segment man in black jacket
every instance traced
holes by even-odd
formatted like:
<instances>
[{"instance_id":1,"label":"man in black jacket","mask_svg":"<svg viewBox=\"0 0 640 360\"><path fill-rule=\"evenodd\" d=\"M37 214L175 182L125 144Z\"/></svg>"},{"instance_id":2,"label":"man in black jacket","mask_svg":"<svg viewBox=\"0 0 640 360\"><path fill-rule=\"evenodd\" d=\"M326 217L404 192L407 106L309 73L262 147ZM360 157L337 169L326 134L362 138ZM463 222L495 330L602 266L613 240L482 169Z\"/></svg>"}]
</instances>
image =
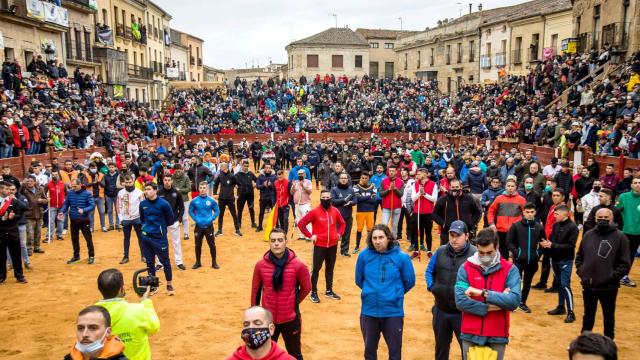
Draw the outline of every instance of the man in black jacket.
<instances>
[{"instance_id":1,"label":"man in black jacket","mask_svg":"<svg viewBox=\"0 0 640 360\"><path fill-rule=\"evenodd\" d=\"M585 312L581 332L593 330L598 300L602 307L604 322L604 334L610 338L614 339L615 315L615 306L620 280L630 271L629 241L613 222L613 213L610 209L602 208L596 212L596 228L584 234L576 256L575 263L578 275L581 279Z\"/></svg>"},{"instance_id":2,"label":"man in black jacket","mask_svg":"<svg viewBox=\"0 0 640 360\"><path fill-rule=\"evenodd\" d=\"M624 224L621 212L613 203L613 196L614 194L612 190L606 188L602 188L598 193L598 198L600 202L600 205L598 205L593 208L584 222L583 229L583 233L585 233L592 229L596 227L596 220L595 216L598 210L605 208L611 210L613 214L613 220L616 225L618 229L622 229Z\"/></svg>"},{"instance_id":3,"label":"man in black jacket","mask_svg":"<svg viewBox=\"0 0 640 360\"><path fill-rule=\"evenodd\" d=\"M11 257L15 279L21 283L28 283L23 274L21 250L17 223L23 213L27 210L27 206L9 193L9 189L10 183L3 181L0 184L0 284L6 281L7 273L6 265L7 263L7 249Z\"/></svg>"},{"instance_id":4,"label":"man in black jacket","mask_svg":"<svg viewBox=\"0 0 640 360\"><path fill-rule=\"evenodd\" d=\"M168 202L172 209L174 217L173 222L167 226L167 230L168 234L171 239L174 252L174 258L177 265L177 268L184 271L186 268L183 263L181 243L180 232L179 225L183 217L185 211L184 202L181 193L173 187L173 179L169 176L165 176L163 179L163 184L162 188L158 190L158 197L162 198Z\"/></svg>"},{"instance_id":5,"label":"man in black jacket","mask_svg":"<svg viewBox=\"0 0 640 360\"><path fill-rule=\"evenodd\" d=\"M201 158L193 156L191 160L191 166L187 172L188 177L191 181L191 197L194 198L199 194L198 185L203 181L210 183L214 176L210 169L203 165Z\"/></svg>"},{"instance_id":6,"label":"man in black jacket","mask_svg":"<svg viewBox=\"0 0 640 360\"><path fill-rule=\"evenodd\" d=\"M260 198L259 202L260 206L258 220L258 225L256 232L263 231L262 225L265 212L268 209L273 209L275 202L275 191L274 184L277 178L274 174L271 163L265 163L264 166L263 173L259 175L256 181L256 186L260 192Z\"/></svg>"},{"instance_id":7,"label":"man in black jacket","mask_svg":"<svg viewBox=\"0 0 640 360\"><path fill-rule=\"evenodd\" d=\"M562 167L560 171L555 175L555 179L557 184L557 188L563 192L565 199L569 199L573 186L573 177L568 161L562 162Z\"/></svg>"},{"instance_id":8,"label":"man in black jacket","mask_svg":"<svg viewBox=\"0 0 640 360\"><path fill-rule=\"evenodd\" d=\"M513 224L507 233L507 242L509 249L512 254L514 264L518 269L523 280L522 287L521 303L519 307L524 313L530 313L531 311L526 303L533 278L538 269L538 244L545 239L544 229L541 224L536 219L536 205L530 202L524 205L523 219Z\"/></svg>"},{"instance_id":9,"label":"man in black jacket","mask_svg":"<svg viewBox=\"0 0 640 360\"><path fill-rule=\"evenodd\" d=\"M257 180L255 174L249 170L249 160L243 160L240 171L234 175L237 185L238 192L237 203L237 209L238 227L241 228L242 216L245 204L248 206L252 229L253 228L258 228L255 222L254 199L254 184Z\"/></svg>"},{"instance_id":10,"label":"man in black jacket","mask_svg":"<svg viewBox=\"0 0 640 360\"><path fill-rule=\"evenodd\" d=\"M462 315L456 306L454 294L454 286L456 282L458 269L464 262L476 252L476 248L468 242L469 236L466 224L462 221L457 220L452 223L449 229L448 243L441 246L434 252L425 273L428 291L434 295L435 303L432 309L433 319L432 318L435 340L435 360L448 360L451 341L454 333L461 347L460 332Z\"/></svg>"},{"instance_id":11,"label":"man in black jacket","mask_svg":"<svg viewBox=\"0 0 640 360\"><path fill-rule=\"evenodd\" d=\"M214 236L223 236L222 229L225 210L228 207L234 222L235 232L236 236L242 236L240 229L235 206L235 199L234 188L238 185L235 177L229 170L227 163L220 163L220 172L214 181L213 195L216 196L219 190L218 202L220 209L220 214L218 218L218 230Z\"/></svg>"},{"instance_id":12,"label":"man in black jacket","mask_svg":"<svg viewBox=\"0 0 640 360\"><path fill-rule=\"evenodd\" d=\"M468 229L474 229L482 216L482 212L477 201L469 194L463 193L461 182L456 179L450 181L450 188L448 192L437 200L432 215L434 221L442 227L441 238L441 245L448 243L448 232L451 225L455 220L462 220L466 225Z\"/></svg>"},{"instance_id":13,"label":"man in black jacket","mask_svg":"<svg viewBox=\"0 0 640 360\"><path fill-rule=\"evenodd\" d=\"M566 314L565 323L571 323L575 321L575 316L573 312L573 297L570 285L570 282L576 243L579 233L578 227L569 217L570 210L565 204L557 205L554 211L555 220L549 240L541 242L540 246L546 249L550 249L551 261L553 271L555 276L559 279L560 285L558 293L558 306L554 309L547 312L550 315L562 315Z\"/></svg>"}]
</instances>

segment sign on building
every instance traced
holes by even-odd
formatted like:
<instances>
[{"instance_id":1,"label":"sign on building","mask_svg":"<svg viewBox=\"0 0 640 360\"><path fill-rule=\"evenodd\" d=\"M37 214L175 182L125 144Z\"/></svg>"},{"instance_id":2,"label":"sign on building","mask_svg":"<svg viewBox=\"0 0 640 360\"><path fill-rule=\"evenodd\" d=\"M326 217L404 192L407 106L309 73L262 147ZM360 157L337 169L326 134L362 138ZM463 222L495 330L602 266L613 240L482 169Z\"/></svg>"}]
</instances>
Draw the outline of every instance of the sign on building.
<instances>
[{"instance_id":1,"label":"sign on building","mask_svg":"<svg viewBox=\"0 0 640 360\"><path fill-rule=\"evenodd\" d=\"M179 76L179 70L176 66L176 68L167 67L169 68L166 68L166 74L168 78L177 79Z\"/></svg>"}]
</instances>

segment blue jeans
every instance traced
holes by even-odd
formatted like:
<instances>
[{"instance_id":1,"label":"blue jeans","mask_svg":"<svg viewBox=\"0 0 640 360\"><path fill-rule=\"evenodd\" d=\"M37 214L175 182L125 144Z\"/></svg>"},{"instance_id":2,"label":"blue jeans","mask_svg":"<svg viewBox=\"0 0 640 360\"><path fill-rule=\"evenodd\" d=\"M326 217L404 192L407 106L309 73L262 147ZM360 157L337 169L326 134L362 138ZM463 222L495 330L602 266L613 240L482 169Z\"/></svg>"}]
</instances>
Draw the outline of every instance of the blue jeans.
<instances>
[{"instance_id":1,"label":"blue jeans","mask_svg":"<svg viewBox=\"0 0 640 360\"><path fill-rule=\"evenodd\" d=\"M115 204L116 206L117 197L111 197L107 196L105 197L106 201L106 209L108 218L109 226L112 227L114 226L113 219L113 213L115 213L115 220L116 218L115 226L119 226L120 222L118 214L116 208Z\"/></svg>"},{"instance_id":2,"label":"blue jeans","mask_svg":"<svg viewBox=\"0 0 640 360\"><path fill-rule=\"evenodd\" d=\"M47 233L47 240L51 241L53 236L53 231L55 227L57 238L61 239L64 226L64 220L58 220L57 217L60 209L56 208L50 206L48 210L48 217L49 223Z\"/></svg>"},{"instance_id":3,"label":"blue jeans","mask_svg":"<svg viewBox=\"0 0 640 360\"><path fill-rule=\"evenodd\" d=\"M558 294L558 308L564 308L566 302L566 307L567 311L573 311L573 297L570 285L571 276L573 264L573 260L556 260L552 258L551 261L554 274L560 281L560 286Z\"/></svg>"},{"instance_id":4,"label":"blue jeans","mask_svg":"<svg viewBox=\"0 0 640 360\"><path fill-rule=\"evenodd\" d=\"M101 227L101 228L105 228L105 202L104 198L94 198L95 206L99 213L99 219ZM90 226L91 231L95 230L94 229L94 217L95 209L89 214Z\"/></svg>"},{"instance_id":5,"label":"blue jeans","mask_svg":"<svg viewBox=\"0 0 640 360\"><path fill-rule=\"evenodd\" d=\"M395 209L388 209L382 208L382 214L381 223L387 225L388 225L391 217L392 223L390 229L396 240L399 236L398 225L401 212L401 208Z\"/></svg>"},{"instance_id":6,"label":"blue jeans","mask_svg":"<svg viewBox=\"0 0 640 360\"><path fill-rule=\"evenodd\" d=\"M0 147L0 158L8 158L12 157L13 153L13 146L9 145L4 145L6 146Z\"/></svg>"}]
</instances>

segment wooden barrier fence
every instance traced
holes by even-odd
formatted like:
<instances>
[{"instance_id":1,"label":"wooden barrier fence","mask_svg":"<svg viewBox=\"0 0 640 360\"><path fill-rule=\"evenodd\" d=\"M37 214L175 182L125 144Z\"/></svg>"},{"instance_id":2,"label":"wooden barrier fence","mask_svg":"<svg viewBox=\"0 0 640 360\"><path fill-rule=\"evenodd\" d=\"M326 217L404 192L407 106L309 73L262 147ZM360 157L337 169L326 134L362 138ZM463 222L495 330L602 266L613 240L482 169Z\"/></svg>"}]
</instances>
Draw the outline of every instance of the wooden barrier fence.
<instances>
[{"instance_id":1,"label":"wooden barrier fence","mask_svg":"<svg viewBox=\"0 0 640 360\"><path fill-rule=\"evenodd\" d=\"M537 157L541 164L548 164L556 154L556 148L513 142L493 140L483 140L476 137L460 136L449 136L445 134L429 134L428 139L435 142L455 145L477 146L486 145L495 150L509 150L515 147L521 151L531 150L533 154ZM22 178L26 174L30 165L34 161L47 162L57 158L59 166L63 166L64 160L77 158L83 161L90 154L97 151L106 156L107 152L105 148L97 147L96 148L68 150L59 152L51 151L45 154L31 155L22 155L18 157L6 159L0 159L0 166L7 164L11 167L13 175ZM584 164L589 156L594 158L599 165L602 174L607 164L613 164L620 174L624 168L640 169L640 159L595 155L588 153L583 153L582 160ZM256 139L261 142L265 142L271 139L271 134L228 134L222 135L206 134L201 135L185 135L185 141L191 141L195 143L202 139L223 139L227 142L230 138L235 144L245 139L251 143ZM353 139L358 140L370 138L370 133L308 133L309 141L332 139L339 142ZM381 133L376 135L381 138L393 141L397 140L406 141L420 139L427 139L427 134L395 133ZM302 140L306 138L305 134L297 133L290 134L274 134L274 140L280 140L295 139ZM156 146L172 146L169 138L152 139L152 143ZM573 151L568 156L573 161Z\"/></svg>"}]
</instances>

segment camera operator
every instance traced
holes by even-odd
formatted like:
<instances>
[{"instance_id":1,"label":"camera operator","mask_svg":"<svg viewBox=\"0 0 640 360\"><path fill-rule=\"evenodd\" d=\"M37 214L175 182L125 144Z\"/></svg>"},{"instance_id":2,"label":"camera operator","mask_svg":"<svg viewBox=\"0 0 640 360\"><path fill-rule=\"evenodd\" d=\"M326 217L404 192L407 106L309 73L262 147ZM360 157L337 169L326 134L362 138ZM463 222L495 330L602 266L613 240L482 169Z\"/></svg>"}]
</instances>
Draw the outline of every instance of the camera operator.
<instances>
[{"instance_id":1,"label":"camera operator","mask_svg":"<svg viewBox=\"0 0 640 360\"><path fill-rule=\"evenodd\" d=\"M174 223L174 215L171 206L168 202L157 195L158 186L154 183L149 182L145 184L145 195L146 199L140 203L140 215L142 226L142 237L141 244L142 250L148 269L149 275L155 277L156 269L154 265L156 255L163 267L167 283L167 293L170 297L174 295L174 289L172 285L172 270L169 256L167 232L168 226ZM150 291L153 295L157 290L154 286Z\"/></svg>"},{"instance_id":2,"label":"camera operator","mask_svg":"<svg viewBox=\"0 0 640 360\"><path fill-rule=\"evenodd\" d=\"M160 322L152 302L149 298L150 292L150 286L142 297L140 303L130 303L125 300L125 291L123 275L118 269L107 269L100 273L98 280L98 287L104 299L95 304L107 309L111 317L111 323L112 333L120 338L125 344L124 355L131 360L151 360L151 354L148 337L157 333L160 328Z\"/></svg>"},{"instance_id":3,"label":"camera operator","mask_svg":"<svg viewBox=\"0 0 640 360\"><path fill-rule=\"evenodd\" d=\"M93 305L85 308L78 314L76 329L77 342L74 345L70 353L65 356L63 360L87 360L91 359L100 360L127 360L127 357L122 353L125 347L122 341L114 335L111 326L111 317L108 311L102 307Z\"/></svg>"}]
</instances>

